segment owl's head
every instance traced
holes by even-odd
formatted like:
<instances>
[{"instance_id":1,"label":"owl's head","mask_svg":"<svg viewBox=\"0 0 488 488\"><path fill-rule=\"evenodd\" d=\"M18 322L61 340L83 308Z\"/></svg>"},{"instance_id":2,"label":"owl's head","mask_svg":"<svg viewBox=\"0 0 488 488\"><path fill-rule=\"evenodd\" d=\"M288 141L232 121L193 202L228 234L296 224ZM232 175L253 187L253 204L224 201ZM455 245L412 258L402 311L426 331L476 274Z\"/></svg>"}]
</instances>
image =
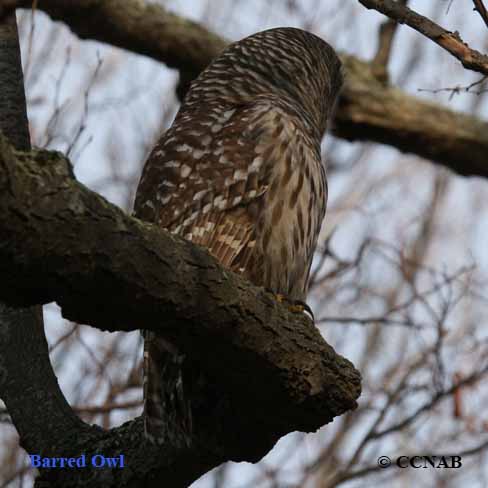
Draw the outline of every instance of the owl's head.
<instances>
[{"instance_id":1,"label":"owl's head","mask_svg":"<svg viewBox=\"0 0 488 488\"><path fill-rule=\"evenodd\" d=\"M318 36L299 29L286 27L267 30L255 34L229 45L201 74L188 92L185 102L189 103L196 102L228 101L232 103L246 103L256 96L268 94L277 95L292 106L322 135L326 131L327 121L342 85L342 76L341 63L333 48Z\"/></svg>"}]
</instances>

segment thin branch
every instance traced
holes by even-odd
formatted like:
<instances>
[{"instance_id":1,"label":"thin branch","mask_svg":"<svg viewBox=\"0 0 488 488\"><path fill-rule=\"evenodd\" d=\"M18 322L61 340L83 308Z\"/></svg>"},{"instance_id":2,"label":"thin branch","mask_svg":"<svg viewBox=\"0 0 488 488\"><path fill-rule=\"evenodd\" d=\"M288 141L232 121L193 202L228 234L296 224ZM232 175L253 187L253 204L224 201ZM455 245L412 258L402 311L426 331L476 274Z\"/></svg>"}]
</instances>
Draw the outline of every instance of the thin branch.
<instances>
[{"instance_id":1,"label":"thin branch","mask_svg":"<svg viewBox=\"0 0 488 488\"><path fill-rule=\"evenodd\" d=\"M374 64L364 62L349 56L342 56L346 74L346 80L333 129L336 136L349 140L366 140L387 144L405 152L413 153L447 167L462 175L474 175L488 177L488 164L486 158L488 151L488 124L480 120L407 95L401 91L385 84L384 79L378 79ZM54 20L62 21L79 37L103 42L151 57L180 71L179 98L183 96L191 80L227 45L228 41L209 31L202 26L171 13L159 5L133 0L99 0L95 2L91 0L44 0L37 5ZM0 6L0 17L11 8L31 7L31 0L4 0Z\"/></svg>"},{"instance_id":2,"label":"thin branch","mask_svg":"<svg viewBox=\"0 0 488 488\"><path fill-rule=\"evenodd\" d=\"M79 140L86 128L86 123L89 113L89 100L90 92L94 85L103 63L103 61L98 51L97 52L97 64L93 73L84 92L83 97L83 113L80 120L78 128L68 146L66 153L67 156L70 157L75 146ZM88 138L88 142L90 142L92 138Z\"/></svg>"},{"instance_id":3,"label":"thin branch","mask_svg":"<svg viewBox=\"0 0 488 488\"><path fill-rule=\"evenodd\" d=\"M458 32L450 32L432 21L428 18L417 13L399 2L391 0L359 0L360 3L368 9L373 9L400 23L404 23L433 41L459 60L465 68L488 75L488 56L481 53L469 47L469 45L463 41Z\"/></svg>"},{"instance_id":4,"label":"thin branch","mask_svg":"<svg viewBox=\"0 0 488 488\"><path fill-rule=\"evenodd\" d=\"M474 10L478 12L487 27L488 27L488 12L483 2L483 0L473 0L474 6Z\"/></svg>"},{"instance_id":5,"label":"thin branch","mask_svg":"<svg viewBox=\"0 0 488 488\"><path fill-rule=\"evenodd\" d=\"M449 100L452 100L453 97L461 92L474 94L478 96L488 92L488 88L480 88L474 91L473 88L484 84L488 80L488 76L484 76L476 81L466 86L462 86L448 87L436 89L424 89L420 88L416 91L423 92L427 92L436 94L442 92L450 92Z\"/></svg>"},{"instance_id":6,"label":"thin branch","mask_svg":"<svg viewBox=\"0 0 488 488\"><path fill-rule=\"evenodd\" d=\"M62 66L60 73L55 82L54 105L52 113L46 125L46 130L45 141L42 146L47 148L52 143L56 136L56 130L60 119L60 115L70 100L66 100L62 105L60 102L60 98L61 88L71 62L71 47L67 45L65 60Z\"/></svg>"},{"instance_id":7,"label":"thin branch","mask_svg":"<svg viewBox=\"0 0 488 488\"><path fill-rule=\"evenodd\" d=\"M485 376L488 372L488 366L485 367L461 380L460 380L449 388L445 390L439 391L427 402L412 413L400 421L382 430L379 430L371 434L370 439L377 439L386 435L400 431L405 428L420 417L421 414L432 411L434 406L439 403L443 399L452 395L460 388L467 385L471 385L477 382Z\"/></svg>"}]
</instances>

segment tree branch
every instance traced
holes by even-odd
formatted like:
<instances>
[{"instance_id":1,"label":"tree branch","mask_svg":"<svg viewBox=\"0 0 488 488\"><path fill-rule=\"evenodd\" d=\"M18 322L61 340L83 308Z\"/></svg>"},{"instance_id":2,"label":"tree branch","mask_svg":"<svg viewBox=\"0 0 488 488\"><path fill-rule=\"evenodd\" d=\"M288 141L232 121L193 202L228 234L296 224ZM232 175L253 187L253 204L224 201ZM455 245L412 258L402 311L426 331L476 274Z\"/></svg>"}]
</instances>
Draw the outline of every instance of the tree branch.
<instances>
[{"instance_id":1,"label":"tree branch","mask_svg":"<svg viewBox=\"0 0 488 488\"><path fill-rule=\"evenodd\" d=\"M41 0L37 7L47 13L53 20L65 23L79 38L99 41L147 56L163 62L169 67L180 70L180 80L178 92L181 99L186 92L190 83L210 62L218 54L225 48L228 42L195 22L181 17L168 11L160 5L152 4L139 0L70 0ZM3 0L4 7L0 6L0 17L11 9L20 7L31 8L33 0Z\"/></svg>"},{"instance_id":2,"label":"tree branch","mask_svg":"<svg viewBox=\"0 0 488 488\"><path fill-rule=\"evenodd\" d=\"M17 309L0 302L0 397L6 401L11 409L10 414L19 434L21 445L28 450L33 444L33 439L42 437L52 428L51 445L56 445L59 438L58 432L64 432L70 425L77 424L78 420L72 413L60 391L49 361L46 339L44 334L42 308L38 306ZM0 133L6 133L17 149L30 150L30 140L28 128L19 43L15 14L0 20L0 83L2 94L0 98ZM37 414L39 409L44 407L44 400L48 394L51 403L56 405L51 417L31 426L29 419ZM33 385L43 385L42 391L38 391ZM57 429L52 429L53 423Z\"/></svg>"},{"instance_id":3,"label":"tree branch","mask_svg":"<svg viewBox=\"0 0 488 488\"><path fill-rule=\"evenodd\" d=\"M398 27L398 22L393 19L388 19L380 25L378 35L378 45L376 53L371 63L384 71L385 75L387 70L387 65L390 60L394 37ZM408 0L399 0L405 6Z\"/></svg>"},{"instance_id":4,"label":"tree branch","mask_svg":"<svg viewBox=\"0 0 488 488\"><path fill-rule=\"evenodd\" d=\"M387 85L374 68L374 63L366 63L352 57L341 56L345 65L346 83L337 115L335 134L348 140L367 140L393 146L402 151L415 154L447 167L461 175L488 177L488 123L413 97ZM126 0L122 3L115 0L73 0L68 3L63 0L44 0L38 4L53 20L62 20L77 36L111 44L155 59L180 70L181 80L178 90L181 99L192 79L227 45L227 41L210 32L203 27L169 12L159 5L147 4L138 0ZM32 0L4 0L3 13L15 7L30 7Z\"/></svg>"},{"instance_id":5,"label":"tree branch","mask_svg":"<svg viewBox=\"0 0 488 488\"><path fill-rule=\"evenodd\" d=\"M488 12L483 2L483 0L473 0L474 8L474 10L478 12L486 26L488 27Z\"/></svg>"},{"instance_id":6,"label":"tree branch","mask_svg":"<svg viewBox=\"0 0 488 488\"><path fill-rule=\"evenodd\" d=\"M307 318L290 312L274 300L270 294L223 268L205 250L154 226L130 217L73 179L68 161L59 154L45 151L15 152L0 135L0 235L9 235L10 239L0 241L0 298L12 304L25 306L57 301L65 318L107 330L134 330L142 328L160 332L184 352L193 370L203 370L206 379L198 405L194 405L195 423L195 449L172 455L171 446L164 449L164 466L171 465L174 475L193 479L224 460L258 460L286 433L297 430L311 432L355 406L360 392L360 375L348 361L337 355ZM106 449L108 453L127 448L139 463L145 458L140 421L136 421L109 433L79 424L75 427L83 433L75 448ZM43 447L43 439L50 438L46 430L56 429L57 446L74 451L72 436L68 445L63 431L52 423L45 425L43 436L35 436L37 417L29 417L33 433L29 447ZM15 391L21 387L43 391L43 385L19 385L13 376L11 391L4 398L13 417ZM197 469L189 474L181 460L191 455ZM152 458L151 470L161 469L161 457ZM53 447L61 456L62 449Z\"/></svg>"},{"instance_id":7,"label":"tree branch","mask_svg":"<svg viewBox=\"0 0 488 488\"><path fill-rule=\"evenodd\" d=\"M433 41L459 60L465 68L488 75L488 56L481 53L469 47L461 38L458 32L451 32L443 28L426 17L421 15L399 2L392 0L359 0L362 5L368 9L373 9L400 23L404 23Z\"/></svg>"},{"instance_id":8,"label":"tree branch","mask_svg":"<svg viewBox=\"0 0 488 488\"><path fill-rule=\"evenodd\" d=\"M311 324L277 305L267 294L220 268L206 252L126 215L74 180L69 163L62 156L48 152L16 153L0 134L0 234L10 238L0 240L0 296L12 304L33 305L57 299L66 317L113 330L132 330L143 327L162 331L188 353L188 367L205 372L197 404L193 405L195 428L192 448L178 451L172 445L153 446L145 442L141 417L107 432L78 420L62 395L51 367L39 307L17 308L0 305L0 394L19 433L22 445L29 453L60 457L100 454L112 457L124 454L129 469L43 470L35 485L47 480L51 486L157 487L163 478L168 487L186 486L207 471L228 459L255 461L264 455L283 434L296 429L312 431L353 406L360 391L359 375L349 362L334 353ZM18 73L4 88L1 106L7 110L0 121L21 148L29 147L19 60L2 65L2 75ZM1 54L9 54L9 45L2 45ZM8 108L15 107L15 117L8 116ZM24 120L17 115L24 109Z\"/></svg>"},{"instance_id":9,"label":"tree branch","mask_svg":"<svg viewBox=\"0 0 488 488\"><path fill-rule=\"evenodd\" d=\"M374 141L392 146L402 151L416 154L445 166L462 176L479 176L488 177L488 124L474 117L449 110L433 103L421 101L393 87L385 85L375 77L375 66L352 57L343 56L342 60L347 74L343 91L336 114L334 131L336 135L352 141L360 139Z\"/></svg>"}]
</instances>

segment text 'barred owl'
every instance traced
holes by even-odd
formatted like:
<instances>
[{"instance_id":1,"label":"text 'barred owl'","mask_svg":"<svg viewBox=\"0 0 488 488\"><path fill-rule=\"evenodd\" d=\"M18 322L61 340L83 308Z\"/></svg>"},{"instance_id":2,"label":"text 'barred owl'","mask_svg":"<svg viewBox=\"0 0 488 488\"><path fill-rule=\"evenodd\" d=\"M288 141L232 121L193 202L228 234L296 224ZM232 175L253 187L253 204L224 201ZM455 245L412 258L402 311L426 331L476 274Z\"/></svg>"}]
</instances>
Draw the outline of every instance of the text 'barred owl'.
<instances>
[{"instance_id":1,"label":"text 'barred owl'","mask_svg":"<svg viewBox=\"0 0 488 488\"><path fill-rule=\"evenodd\" d=\"M148 158L140 181L135 204L136 217L155 223L204 247L226 267L250 280L255 285L262 286L293 301L305 301L311 263L326 208L327 188L325 168L321 161L320 144L342 83L341 64L333 49L319 37L296 28L277 28L255 34L229 46L194 81L172 125L162 136ZM146 427L148 431L168 428L168 418L177 414L168 412L168 403L176 409L178 401L167 387L170 378L162 379L164 366L160 357L169 347L162 338L146 334Z\"/></svg>"}]
</instances>

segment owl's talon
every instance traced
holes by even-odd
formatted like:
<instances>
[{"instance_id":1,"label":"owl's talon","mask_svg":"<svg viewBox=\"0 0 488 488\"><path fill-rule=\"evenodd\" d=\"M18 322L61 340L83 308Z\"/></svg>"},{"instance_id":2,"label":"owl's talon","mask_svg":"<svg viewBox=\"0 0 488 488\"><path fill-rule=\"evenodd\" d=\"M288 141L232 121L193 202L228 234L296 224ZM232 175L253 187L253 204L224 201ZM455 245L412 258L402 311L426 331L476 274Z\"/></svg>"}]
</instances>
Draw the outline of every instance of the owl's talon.
<instances>
[{"instance_id":1,"label":"owl's talon","mask_svg":"<svg viewBox=\"0 0 488 488\"><path fill-rule=\"evenodd\" d=\"M315 322L315 318L312 310L308 304L302 301L298 300L297 300L293 302L292 302L288 309L293 312L298 313L304 313L308 314L311 318L313 322Z\"/></svg>"},{"instance_id":2,"label":"owl's talon","mask_svg":"<svg viewBox=\"0 0 488 488\"><path fill-rule=\"evenodd\" d=\"M280 293L276 293L271 290L267 289L265 290L271 293L278 303L282 304L286 304L289 311L293 313L303 313L308 314L314 323L315 321L314 315L309 305L303 301L297 300L291 301L284 295Z\"/></svg>"},{"instance_id":3,"label":"owl's talon","mask_svg":"<svg viewBox=\"0 0 488 488\"><path fill-rule=\"evenodd\" d=\"M288 310L294 313L301 313L305 311L305 307L303 305L299 304L292 304L288 306Z\"/></svg>"},{"instance_id":4,"label":"owl's talon","mask_svg":"<svg viewBox=\"0 0 488 488\"><path fill-rule=\"evenodd\" d=\"M281 294L277 293L278 294L274 294L275 297L278 303L284 303L286 300L285 296Z\"/></svg>"}]
</instances>

